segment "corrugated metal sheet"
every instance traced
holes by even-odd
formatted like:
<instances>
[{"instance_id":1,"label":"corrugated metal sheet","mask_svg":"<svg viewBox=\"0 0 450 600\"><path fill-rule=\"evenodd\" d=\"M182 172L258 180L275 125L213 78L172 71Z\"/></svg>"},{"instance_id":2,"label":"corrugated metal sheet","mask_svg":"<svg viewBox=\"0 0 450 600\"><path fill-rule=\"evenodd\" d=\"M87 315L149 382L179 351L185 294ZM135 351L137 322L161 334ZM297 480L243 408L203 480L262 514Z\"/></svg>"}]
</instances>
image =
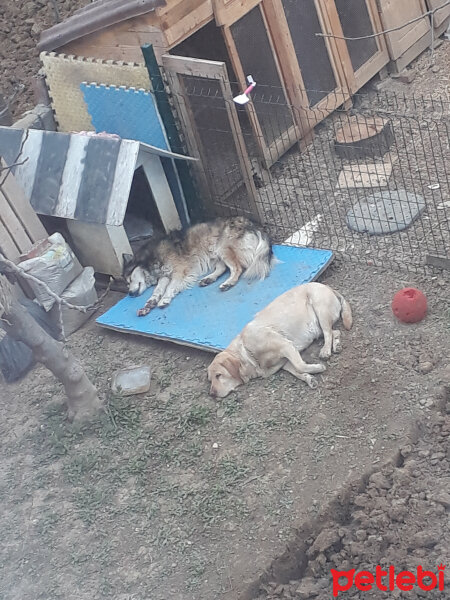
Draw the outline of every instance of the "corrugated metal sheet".
<instances>
[{"instance_id":1,"label":"corrugated metal sheet","mask_svg":"<svg viewBox=\"0 0 450 600\"><path fill-rule=\"evenodd\" d=\"M128 19L148 13L166 4L166 0L98 0L78 10L70 17L64 21L42 32L38 45L39 51L52 51L79 38Z\"/></svg>"}]
</instances>

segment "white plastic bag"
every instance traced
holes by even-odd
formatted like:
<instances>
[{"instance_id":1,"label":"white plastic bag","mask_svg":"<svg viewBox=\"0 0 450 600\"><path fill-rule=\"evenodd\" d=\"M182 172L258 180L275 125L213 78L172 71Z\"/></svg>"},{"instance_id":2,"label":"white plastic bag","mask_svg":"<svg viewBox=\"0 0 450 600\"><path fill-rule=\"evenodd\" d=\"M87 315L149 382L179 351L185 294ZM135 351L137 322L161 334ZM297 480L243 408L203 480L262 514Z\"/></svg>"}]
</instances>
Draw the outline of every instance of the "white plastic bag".
<instances>
[{"instance_id":1,"label":"white plastic bag","mask_svg":"<svg viewBox=\"0 0 450 600\"><path fill-rule=\"evenodd\" d=\"M75 278L79 276L82 271L82 267L70 248L66 243L63 237L60 233L56 233L48 238L49 245L44 245L41 253L37 256L21 262L20 265L25 271L39 279L43 282L55 293L60 295ZM37 300L46 311L50 310L54 304L55 300L48 293L43 286L29 280L29 284L33 291Z\"/></svg>"},{"instance_id":2,"label":"white plastic bag","mask_svg":"<svg viewBox=\"0 0 450 600\"><path fill-rule=\"evenodd\" d=\"M83 271L68 287L61 295L64 300L76 306L89 306L95 303L98 299L95 287L94 269L91 267L86 267ZM92 313L92 310L84 313L61 304L61 310L65 336L67 337L78 329L88 320ZM50 312L52 320L59 328L60 326L58 305L55 305Z\"/></svg>"}]
</instances>

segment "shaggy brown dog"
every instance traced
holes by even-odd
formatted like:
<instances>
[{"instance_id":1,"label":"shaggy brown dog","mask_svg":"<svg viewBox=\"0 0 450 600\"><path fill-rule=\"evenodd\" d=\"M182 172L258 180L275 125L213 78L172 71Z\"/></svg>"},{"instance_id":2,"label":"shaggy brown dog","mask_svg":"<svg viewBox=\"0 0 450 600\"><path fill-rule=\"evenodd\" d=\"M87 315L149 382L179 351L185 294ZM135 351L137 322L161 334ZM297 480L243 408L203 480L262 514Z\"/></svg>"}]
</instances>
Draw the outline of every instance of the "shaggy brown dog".
<instances>
[{"instance_id":1,"label":"shaggy brown dog","mask_svg":"<svg viewBox=\"0 0 450 600\"><path fill-rule=\"evenodd\" d=\"M123 276L128 283L130 296L139 296L150 286L156 285L152 295L143 308L138 311L139 316L147 315L154 307L166 307L178 293L194 284L202 276L199 285L205 286L215 282L228 268L230 272L229 278L219 286L223 292L236 284L241 275L249 279L263 279L268 275L274 261L270 239L265 233L245 217L236 217L227 219L218 219L212 222L195 225L184 231L177 231L158 239L153 239L137 251L136 256L124 255Z\"/></svg>"}]
</instances>

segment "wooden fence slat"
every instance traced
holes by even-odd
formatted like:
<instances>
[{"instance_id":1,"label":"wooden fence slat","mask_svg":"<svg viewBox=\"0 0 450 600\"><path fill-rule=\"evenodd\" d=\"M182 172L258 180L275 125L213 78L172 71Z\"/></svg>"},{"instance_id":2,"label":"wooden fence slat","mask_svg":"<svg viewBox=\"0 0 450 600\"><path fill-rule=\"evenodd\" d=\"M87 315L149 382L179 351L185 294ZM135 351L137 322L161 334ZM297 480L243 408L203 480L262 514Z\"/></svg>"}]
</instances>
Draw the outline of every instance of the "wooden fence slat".
<instances>
[{"instance_id":1,"label":"wooden fence slat","mask_svg":"<svg viewBox=\"0 0 450 600\"><path fill-rule=\"evenodd\" d=\"M0 250L9 260L16 261L20 254L20 252L0 218Z\"/></svg>"},{"instance_id":2,"label":"wooden fence slat","mask_svg":"<svg viewBox=\"0 0 450 600\"><path fill-rule=\"evenodd\" d=\"M17 216L10 205L2 190L0 190L0 218L4 226L13 240L21 252L23 252L30 248L33 242L27 234Z\"/></svg>"},{"instance_id":3,"label":"wooden fence slat","mask_svg":"<svg viewBox=\"0 0 450 600\"><path fill-rule=\"evenodd\" d=\"M2 191L4 203L6 203L14 214L21 227L31 242L31 246L35 242L47 237L46 231L25 195L23 190L16 180L11 172L9 172L2 186ZM5 162L0 158L0 163L3 169L6 166ZM30 247L29 241L26 245L25 251ZM4 178L3 173L0 177Z\"/></svg>"}]
</instances>

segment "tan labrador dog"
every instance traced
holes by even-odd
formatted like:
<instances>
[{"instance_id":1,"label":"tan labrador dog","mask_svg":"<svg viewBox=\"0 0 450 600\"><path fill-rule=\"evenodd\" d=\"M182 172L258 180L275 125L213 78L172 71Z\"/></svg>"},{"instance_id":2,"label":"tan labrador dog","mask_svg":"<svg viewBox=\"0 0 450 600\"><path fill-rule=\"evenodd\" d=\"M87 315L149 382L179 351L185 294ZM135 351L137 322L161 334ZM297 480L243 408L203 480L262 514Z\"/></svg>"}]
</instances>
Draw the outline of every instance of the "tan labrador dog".
<instances>
[{"instance_id":1,"label":"tan labrador dog","mask_svg":"<svg viewBox=\"0 0 450 600\"><path fill-rule=\"evenodd\" d=\"M311 374L323 372L326 368L322 363L310 364L304 362L300 353L316 339L324 335L324 344L319 355L323 360L329 358L332 352L340 352L340 331L332 327L341 316L344 327L348 330L352 325L352 315L350 306L343 296L326 285L318 283L308 283L289 290L277 298L259 313L255 317L230 344L226 349L215 357L208 369L208 378L211 383L210 394L216 397L223 398L239 386L256 377L268 377L279 370L284 369L313 388L317 387L317 381Z\"/></svg>"}]
</instances>

